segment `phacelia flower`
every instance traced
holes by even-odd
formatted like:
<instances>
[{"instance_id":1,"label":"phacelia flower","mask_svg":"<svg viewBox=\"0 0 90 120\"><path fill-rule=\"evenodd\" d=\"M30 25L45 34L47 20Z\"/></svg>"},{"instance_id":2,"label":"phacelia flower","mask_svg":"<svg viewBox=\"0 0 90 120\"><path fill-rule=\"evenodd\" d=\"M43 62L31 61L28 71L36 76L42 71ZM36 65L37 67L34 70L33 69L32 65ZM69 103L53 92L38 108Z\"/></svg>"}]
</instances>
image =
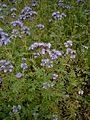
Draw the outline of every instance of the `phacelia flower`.
<instances>
[{"instance_id":1,"label":"phacelia flower","mask_svg":"<svg viewBox=\"0 0 90 120\"><path fill-rule=\"evenodd\" d=\"M14 105L13 104L12 111L14 113L20 112L18 111L21 110L21 105L16 106Z\"/></svg>"},{"instance_id":2,"label":"phacelia flower","mask_svg":"<svg viewBox=\"0 0 90 120\"><path fill-rule=\"evenodd\" d=\"M20 18L20 20L24 20L28 18L29 18L29 19L35 15L37 15L37 12L32 10L33 9L28 6L24 6L26 7L21 11Z\"/></svg>"},{"instance_id":3,"label":"phacelia flower","mask_svg":"<svg viewBox=\"0 0 90 120\"><path fill-rule=\"evenodd\" d=\"M25 35L29 35L32 34L28 31L31 30L26 26L25 25L22 29L22 33L27 34Z\"/></svg>"},{"instance_id":4,"label":"phacelia flower","mask_svg":"<svg viewBox=\"0 0 90 120\"><path fill-rule=\"evenodd\" d=\"M62 20L65 16L66 18L66 14L65 13L61 13L61 15L59 11L55 12L53 12L52 15L53 18L55 19Z\"/></svg>"},{"instance_id":5,"label":"phacelia flower","mask_svg":"<svg viewBox=\"0 0 90 120\"><path fill-rule=\"evenodd\" d=\"M7 33L3 32L3 29L0 28L0 45L3 46L1 45L6 45L10 43L10 41L9 37Z\"/></svg>"},{"instance_id":6,"label":"phacelia flower","mask_svg":"<svg viewBox=\"0 0 90 120\"><path fill-rule=\"evenodd\" d=\"M23 25L24 24L20 21L19 20L11 22L12 27L13 26L17 26L22 27Z\"/></svg>"},{"instance_id":7,"label":"phacelia flower","mask_svg":"<svg viewBox=\"0 0 90 120\"><path fill-rule=\"evenodd\" d=\"M52 61L49 59L42 59L41 62L41 66L45 66L49 68L52 68L53 66L53 61Z\"/></svg>"},{"instance_id":8,"label":"phacelia flower","mask_svg":"<svg viewBox=\"0 0 90 120\"><path fill-rule=\"evenodd\" d=\"M17 11L17 9L15 8L11 8L10 11L13 12Z\"/></svg>"},{"instance_id":9,"label":"phacelia flower","mask_svg":"<svg viewBox=\"0 0 90 120\"><path fill-rule=\"evenodd\" d=\"M58 78L58 74L53 74L53 80L56 80Z\"/></svg>"},{"instance_id":10,"label":"phacelia flower","mask_svg":"<svg viewBox=\"0 0 90 120\"><path fill-rule=\"evenodd\" d=\"M43 29L45 26L43 24L39 24L35 26L38 28Z\"/></svg>"},{"instance_id":11,"label":"phacelia flower","mask_svg":"<svg viewBox=\"0 0 90 120\"><path fill-rule=\"evenodd\" d=\"M40 56L40 53L32 53L34 54L34 58L38 58L36 57Z\"/></svg>"},{"instance_id":12,"label":"phacelia flower","mask_svg":"<svg viewBox=\"0 0 90 120\"><path fill-rule=\"evenodd\" d=\"M12 72L13 68L14 68L12 64L11 65L10 61L4 60L0 60L0 71L1 71L5 72L3 73Z\"/></svg>"},{"instance_id":13,"label":"phacelia flower","mask_svg":"<svg viewBox=\"0 0 90 120\"><path fill-rule=\"evenodd\" d=\"M16 74L16 76L18 79L22 77L22 72L21 74L20 72Z\"/></svg>"},{"instance_id":14,"label":"phacelia flower","mask_svg":"<svg viewBox=\"0 0 90 120\"><path fill-rule=\"evenodd\" d=\"M32 3L31 3L33 7L37 6L37 1L36 0L32 0Z\"/></svg>"},{"instance_id":15,"label":"phacelia flower","mask_svg":"<svg viewBox=\"0 0 90 120\"><path fill-rule=\"evenodd\" d=\"M68 41L64 43L65 47L71 47L73 44L71 40Z\"/></svg>"},{"instance_id":16,"label":"phacelia flower","mask_svg":"<svg viewBox=\"0 0 90 120\"><path fill-rule=\"evenodd\" d=\"M75 59L76 55L71 55L70 57L71 59Z\"/></svg>"},{"instance_id":17,"label":"phacelia flower","mask_svg":"<svg viewBox=\"0 0 90 120\"><path fill-rule=\"evenodd\" d=\"M21 68L23 68L23 70L27 69L28 67L26 63L21 63Z\"/></svg>"},{"instance_id":18,"label":"phacelia flower","mask_svg":"<svg viewBox=\"0 0 90 120\"><path fill-rule=\"evenodd\" d=\"M36 42L32 44L29 48L29 50L34 50L36 48L46 48L50 49L51 45L50 43L38 43Z\"/></svg>"}]
</instances>

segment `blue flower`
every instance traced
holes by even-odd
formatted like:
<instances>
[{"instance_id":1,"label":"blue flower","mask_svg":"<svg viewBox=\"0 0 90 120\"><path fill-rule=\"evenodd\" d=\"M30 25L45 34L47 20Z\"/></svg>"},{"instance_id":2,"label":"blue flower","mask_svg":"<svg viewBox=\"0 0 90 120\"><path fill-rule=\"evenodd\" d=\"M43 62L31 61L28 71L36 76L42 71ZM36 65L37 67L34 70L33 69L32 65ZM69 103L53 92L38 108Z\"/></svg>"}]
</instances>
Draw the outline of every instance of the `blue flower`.
<instances>
[{"instance_id":1,"label":"blue flower","mask_svg":"<svg viewBox=\"0 0 90 120\"><path fill-rule=\"evenodd\" d=\"M43 24L39 24L35 26L38 28L43 29L45 26Z\"/></svg>"},{"instance_id":2,"label":"blue flower","mask_svg":"<svg viewBox=\"0 0 90 120\"><path fill-rule=\"evenodd\" d=\"M16 76L18 79L22 77L22 73L18 72L16 75Z\"/></svg>"},{"instance_id":3,"label":"blue flower","mask_svg":"<svg viewBox=\"0 0 90 120\"><path fill-rule=\"evenodd\" d=\"M69 40L64 43L65 47L71 47L73 44L71 40Z\"/></svg>"},{"instance_id":4,"label":"blue flower","mask_svg":"<svg viewBox=\"0 0 90 120\"><path fill-rule=\"evenodd\" d=\"M27 69L28 67L26 63L21 63L21 68L23 68L23 70Z\"/></svg>"},{"instance_id":5,"label":"blue flower","mask_svg":"<svg viewBox=\"0 0 90 120\"><path fill-rule=\"evenodd\" d=\"M19 20L11 22L12 27L13 26L17 26L22 27L23 25L24 24L20 21Z\"/></svg>"}]
</instances>

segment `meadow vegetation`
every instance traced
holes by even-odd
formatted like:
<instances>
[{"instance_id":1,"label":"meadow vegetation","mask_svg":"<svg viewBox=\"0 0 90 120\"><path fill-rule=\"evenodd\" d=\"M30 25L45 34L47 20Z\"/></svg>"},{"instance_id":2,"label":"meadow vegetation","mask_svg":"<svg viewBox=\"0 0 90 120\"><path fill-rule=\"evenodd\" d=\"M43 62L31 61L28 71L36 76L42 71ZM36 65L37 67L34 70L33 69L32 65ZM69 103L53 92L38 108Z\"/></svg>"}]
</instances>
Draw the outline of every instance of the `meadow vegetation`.
<instances>
[{"instance_id":1,"label":"meadow vegetation","mask_svg":"<svg viewBox=\"0 0 90 120\"><path fill-rule=\"evenodd\" d=\"M0 0L0 120L90 120L90 58L90 29L89 31L90 23L90 0L29 0Z\"/></svg>"}]
</instances>

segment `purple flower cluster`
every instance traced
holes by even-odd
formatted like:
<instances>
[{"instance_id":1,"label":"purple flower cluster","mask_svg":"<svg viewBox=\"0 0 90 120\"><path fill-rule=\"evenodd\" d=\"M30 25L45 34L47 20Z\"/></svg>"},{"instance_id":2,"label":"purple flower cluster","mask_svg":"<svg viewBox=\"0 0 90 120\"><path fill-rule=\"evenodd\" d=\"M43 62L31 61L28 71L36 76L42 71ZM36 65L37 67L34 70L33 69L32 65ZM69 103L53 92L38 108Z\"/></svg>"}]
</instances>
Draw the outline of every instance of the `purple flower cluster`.
<instances>
[{"instance_id":1,"label":"purple flower cluster","mask_svg":"<svg viewBox=\"0 0 90 120\"><path fill-rule=\"evenodd\" d=\"M38 53L32 53L34 54L34 58L38 58L36 57L40 56L40 53L36 52Z\"/></svg>"},{"instance_id":2,"label":"purple flower cluster","mask_svg":"<svg viewBox=\"0 0 90 120\"><path fill-rule=\"evenodd\" d=\"M33 17L35 15L37 15L37 12L32 10L33 9L28 6L26 6L21 12L20 16L20 20L25 20L25 19Z\"/></svg>"},{"instance_id":3,"label":"purple flower cluster","mask_svg":"<svg viewBox=\"0 0 90 120\"><path fill-rule=\"evenodd\" d=\"M42 59L41 62L41 66L45 66L49 68L52 68L53 66L53 61L52 61L49 59Z\"/></svg>"},{"instance_id":4,"label":"purple flower cluster","mask_svg":"<svg viewBox=\"0 0 90 120\"><path fill-rule=\"evenodd\" d=\"M67 49L66 50L66 55L68 55L69 54L71 59L75 59L76 55L74 54L76 54L76 50L72 50L72 49L68 47L72 47L73 44L71 40L68 41L64 43L64 44Z\"/></svg>"},{"instance_id":5,"label":"purple flower cluster","mask_svg":"<svg viewBox=\"0 0 90 120\"><path fill-rule=\"evenodd\" d=\"M43 24L39 24L35 26L38 28L43 29L45 26Z\"/></svg>"},{"instance_id":6,"label":"purple flower cluster","mask_svg":"<svg viewBox=\"0 0 90 120\"><path fill-rule=\"evenodd\" d=\"M55 19L62 20L65 16L66 18L66 14L65 13L61 13L61 15L59 11L55 12L53 12L52 15L53 18Z\"/></svg>"},{"instance_id":7,"label":"purple flower cluster","mask_svg":"<svg viewBox=\"0 0 90 120\"><path fill-rule=\"evenodd\" d=\"M12 13L11 16L13 18L17 17L16 16L16 13Z\"/></svg>"},{"instance_id":8,"label":"purple flower cluster","mask_svg":"<svg viewBox=\"0 0 90 120\"><path fill-rule=\"evenodd\" d=\"M22 64L21 62L21 68L24 70L28 68L27 63L23 62Z\"/></svg>"},{"instance_id":9,"label":"purple flower cluster","mask_svg":"<svg viewBox=\"0 0 90 120\"><path fill-rule=\"evenodd\" d=\"M1 3L1 7L6 8L7 8L7 5L3 3L2 5Z\"/></svg>"},{"instance_id":10,"label":"purple flower cluster","mask_svg":"<svg viewBox=\"0 0 90 120\"><path fill-rule=\"evenodd\" d=\"M76 50L72 50L71 48L67 48L66 50L66 54L75 54L76 52Z\"/></svg>"},{"instance_id":11,"label":"purple flower cluster","mask_svg":"<svg viewBox=\"0 0 90 120\"><path fill-rule=\"evenodd\" d=\"M71 47L73 44L71 40L69 40L64 43L65 47Z\"/></svg>"},{"instance_id":12,"label":"purple flower cluster","mask_svg":"<svg viewBox=\"0 0 90 120\"><path fill-rule=\"evenodd\" d=\"M49 43L38 43L36 42L32 44L29 48L29 50L34 50L36 48L41 48L39 47L44 48L49 48L50 49L51 48L51 44Z\"/></svg>"},{"instance_id":13,"label":"purple flower cluster","mask_svg":"<svg viewBox=\"0 0 90 120\"><path fill-rule=\"evenodd\" d=\"M17 11L17 9L15 8L11 8L10 11L13 12Z\"/></svg>"},{"instance_id":14,"label":"purple flower cluster","mask_svg":"<svg viewBox=\"0 0 90 120\"><path fill-rule=\"evenodd\" d=\"M0 60L0 71L1 71L5 72L3 73L12 72L13 68L13 65L11 65L10 61L4 60Z\"/></svg>"},{"instance_id":15,"label":"purple flower cluster","mask_svg":"<svg viewBox=\"0 0 90 120\"><path fill-rule=\"evenodd\" d=\"M73 7L70 5L66 4L61 0L59 0L58 6L63 8L66 9L71 9Z\"/></svg>"},{"instance_id":16,"label":"purple flower cluster","mask_svg":"<svg viewBox=\"0 0 90 120\"><path fill-rule=\"evenodd\" d=\"M64 52L53 49L49 55L50 55L51 60L54 60L59 59L57 58L63 55L63 53Z\"/></svg>"},{"instance_id":17,"label":"purple flower cluster","mask_svg":"<svg viewBox=\"0 0 90 120\"><path fill-rule=\"evenodd\" d=\"M10 40L7 33L3 32L3 29L0 28L0 46L4 45L8 45L6 44L10 43Z\"/></svg>"},{"instance_id":18,"label":"purple flower cluster","mask_svg":"<svg viewBox=\"0 0 90 120\"><path fill-rule=\"evenodd\" d=\"M26 58L22 58L21 68L24 70L25 70L29 67L28 66L26 62Z\"/></svg>"},{"instance_id":19,"label":"purple flower cluster","mask_svg":"<svg viewBox=\"0 0 90 120\"><path fill-rule=\"evenodd\" d=\"M11 22L12 27L13 26L16 26L23 27L23 23L19 20Z\"/></svg>"},{"instance_id":20,"label":"purple flower cluster","mask_svg":"<svg viewBox=\"0 0 90 120\"><path fill-rule=\"evenodd\" d=\"M26 26L23 26L22 29L22 33L28 35L32 34L29 32L31 30Z\"/></svg>"},{"instance_id":21,"label":"purple flower cluster","mask_svg":"<svg viewBox=\"0 0 90 120\"><path fill-rule=\"evenodd\" d=\"M12 34L16 36L17 34L18 36L19 32L17 29L13 29L12 32Z\"/></svg>"},{"instance_id":22,"label":"purple flower cluster","mask_svg":"<svg viewBox=\"0 0 90 120\"><path fill-rule=\"evenodd\" d=\"M21 109L21 105L16 106L14 105L13 104L12 111L14 113L16 113L20 111Z\"/></svg>"},{"instance_id":23,"label":"purple flower cluster","mask_svg":"<svg viewBox=\"0 0 90 120\"><path fill-rule=\"evenodd\" d=\"M4 16L0 16L0 19L4 19Z\"/></svg>"},{"instance_id":24,"label":"purple flower cluster","mask_svg":"<svg viewBox=\"0 0 90 120\"><path fill-rule=\"evenodd\" d=\"M42 49L38 52L34 53L34 58L37 58L38 56L42 56L46 54L47 55L49 55L49 60L48 58L44 59L41 60L41 66L47 66L49 68L53 67L53 60L55 60L62 56L63 54L63 52L62 51L54 50L56 49L50 50L51 46L51 44L49 43L33 43L29 48L29 50L33 50L37 48L41 48Z\"/></svg>"}]
</instances>

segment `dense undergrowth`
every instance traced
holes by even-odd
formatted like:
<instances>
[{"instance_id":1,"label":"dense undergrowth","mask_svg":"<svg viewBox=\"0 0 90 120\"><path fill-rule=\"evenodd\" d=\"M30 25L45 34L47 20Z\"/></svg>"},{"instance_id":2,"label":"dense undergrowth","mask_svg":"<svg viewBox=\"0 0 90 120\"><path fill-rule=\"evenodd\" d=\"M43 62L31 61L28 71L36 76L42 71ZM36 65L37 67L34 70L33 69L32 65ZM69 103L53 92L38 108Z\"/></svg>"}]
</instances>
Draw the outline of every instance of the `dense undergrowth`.
<instances>
[{"instance_id":1,"label":"dense undergrowth","mask_svg":"<svg viewBox=\"0 0 90 120\"><path fill-rule=\"evenodd\" d=\"M26 0L2 0L0 3L0 120L89 120L90 118L90 73L89 69L90 65L90 39L89 35L90 19L90 1L88 0L41 0L32 0L34 1Z\"/></svg>"}]
</instances>

